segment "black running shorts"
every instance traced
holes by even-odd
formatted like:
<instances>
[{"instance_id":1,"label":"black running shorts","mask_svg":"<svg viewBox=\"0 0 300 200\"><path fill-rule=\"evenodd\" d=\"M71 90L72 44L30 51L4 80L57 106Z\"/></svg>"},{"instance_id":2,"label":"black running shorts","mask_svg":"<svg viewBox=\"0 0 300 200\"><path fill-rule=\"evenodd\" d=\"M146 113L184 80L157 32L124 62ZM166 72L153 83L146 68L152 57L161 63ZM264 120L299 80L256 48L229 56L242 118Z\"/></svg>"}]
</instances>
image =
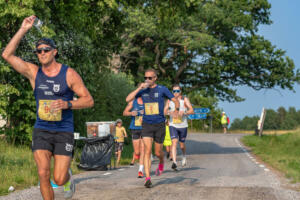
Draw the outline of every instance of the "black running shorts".
<instances>
[{"instance_id":1,"label":"black running shorts","mask_svg":"<svg viewBox=\"0 0 300 200\"><path fill-rule=\"evenodd\" d=\"M142 125L142 137L149 137L153 138L156 143L162 144L164 140L165 136L166 128L165 129L165 124L164 122L156 124L150 124L143 122Z\"/></svg>"},{"instance_id":2,"label":"black running shorts","mask_svg":"<svg viewBox=\"0 0 300 200\"><path fill-rule=\"evenodd\" d=\"M69 132L63 132L49 131L35 128L33 131L32 142L32 150L33 152L37 150L47 150L51 152L55 155L60 155L73 156L74 144L74 137L73 133Z\"/></svg>"},{"instance_id":3,"label":"black running shorts","mask_svg":"<svg viewBox=\"0 0 300 200\"><path fill-rule=\"evenodd\" d=\"M122 152L123 151L124 143L125 142L115 142L115 152L121 151Z\"/></svg>"},{"instance_id":4,"label":"black running shorts","mask_svg":"<svg viewBox=\"0 0 300 200\"><path fill-rule=\"evenodd\" d=\"M131 129L132 136L132 140L136 140L141 139L141 136L142 130L139 130Z\"/></svg>"}]
</instances>

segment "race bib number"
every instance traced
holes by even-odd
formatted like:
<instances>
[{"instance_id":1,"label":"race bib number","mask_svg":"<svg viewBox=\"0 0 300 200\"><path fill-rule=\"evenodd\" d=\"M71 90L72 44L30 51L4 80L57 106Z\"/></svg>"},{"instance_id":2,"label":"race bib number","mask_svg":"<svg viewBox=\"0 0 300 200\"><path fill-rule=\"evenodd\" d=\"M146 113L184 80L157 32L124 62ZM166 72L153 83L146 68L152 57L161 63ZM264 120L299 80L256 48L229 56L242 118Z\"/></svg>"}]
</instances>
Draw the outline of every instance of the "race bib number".
<instances>
[{"instance_id":1,"label":"race bib number","mask_svg":"<svg viewBox=\"0 0 300 200\"><path fill-rule=\"evenodd\" d=\"M157 102L153 103L145 103L145 114L148 115L158 115L159 113L159 106Z\"/></svg>"},{"instance_id":2,"label":"race bib number","mask_svg":"<svg viewBox=\"0 0 300 200\"><path fill-rule=\"evenodd\" d=\"M142 124L143 116L135 116L135 126L142 126Z\"/></svg>"},{"instance_id":3,"label":"race bib number","mask_svg":"<svg viewBox=\"0 0 300 200\"><path fill-rule=\"evenodd\" d=\"M173 124L178 124L182 123L182 117L177 117L179 118L173 118Z\"/></svg>"},{"instance_id":4,"label":"race bib number","mask_svg":"<svg viewBox=\"0 0 300 200\"><path fill-rule=\"evenodd\" d=\"M40 119L47 121L61 121L62 119L62 111L60 110L55 111L51 109L50 108L52 102L56 100L39 100L39 104L38 113Z\"/></svg>"}]
</instances>

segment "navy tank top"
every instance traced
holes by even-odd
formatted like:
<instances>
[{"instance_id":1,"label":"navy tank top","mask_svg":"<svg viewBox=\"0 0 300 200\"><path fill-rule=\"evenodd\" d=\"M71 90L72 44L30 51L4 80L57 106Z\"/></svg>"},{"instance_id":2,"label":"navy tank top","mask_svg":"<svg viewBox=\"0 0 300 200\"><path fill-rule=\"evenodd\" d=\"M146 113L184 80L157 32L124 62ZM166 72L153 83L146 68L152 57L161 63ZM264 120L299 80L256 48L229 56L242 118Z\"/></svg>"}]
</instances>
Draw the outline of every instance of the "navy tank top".
<instances>
[{"instance_id":1,"label":"navy tank top","mask_svg":"<svg viewBox=\"0 0 300 200\"><path fill-rule=\"evenodd\" d=\"M144 110L144 105L142 104L138 104L137 99L134 99L133 103L133 107L132 107L131 111L137 111L138 113L138 115L137 116L133 116L131 117L131 121L129 129L134 130L141 130L142 128L141 124L142 125L140 120L142 119L143 115L141 113L142 110Z\"/></svg>"},{"instance_id":2,"label":"navy tank top","mask_svg":"<svg viewBox=\"0 0 300 200\"><path fill-rule=\"evenodd\" d=\"M51 104L54 100L61 99L65 101L69 101L73 100L74 92L69 88L67 84L66 77L68 66L62 65L59 73L54 77L49 77L43 73L41 66L39 69L36 76L35 83L34 95L36 100L37 118L34 127L35 128L52 131L61 132L69 132L73 133L74 131L73 113L71 109L64 109L59 111L55 111L50 108Z\"/></svg>"}]
</instances>

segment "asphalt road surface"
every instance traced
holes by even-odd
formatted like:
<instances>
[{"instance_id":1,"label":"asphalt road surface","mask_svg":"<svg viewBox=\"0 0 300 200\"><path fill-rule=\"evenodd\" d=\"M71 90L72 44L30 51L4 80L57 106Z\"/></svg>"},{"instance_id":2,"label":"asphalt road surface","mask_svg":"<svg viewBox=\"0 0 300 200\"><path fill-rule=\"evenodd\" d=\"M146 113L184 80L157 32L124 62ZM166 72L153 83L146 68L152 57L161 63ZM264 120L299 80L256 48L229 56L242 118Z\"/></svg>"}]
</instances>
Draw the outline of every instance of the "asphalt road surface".
<instances>
[{"instance_id":1,"label":"asphalt road surface","mask_svg":"<svg viewBox=\"0 0 300 200\"><path fill-rule=\"evenodd\" d=\"M300 199L300 193L291 189L290 184L283 178L276 173L269 169L262 163L255 158L243 147L239 141L241 135L233 134L189 134L187 142L187 167L181 167L181 156L179 155L178 161L179 171L175 172L171 169L171 162L166 160L164 173L160 176L155 176L154 171L157 167L158 163L158 159L154 159L152 169L153 173L152 178L153 188L148 189L143 186L144 179L137 179L138 164L132 167L126 166L116 170L86 172L74 176L76 184L76 192L72 199L80 200L115 199L119 200L132 199L150 200L154 199L161 200L169 199L176 200L194 199L213 200L295 200ZM42 199L38 187L32 187L29 189L14 192L7 196L0 197L0 200L35 199L39 200ZM56 199L63 199L62 187L55 189L55 195Z\"/></svg>"}]
</instances>

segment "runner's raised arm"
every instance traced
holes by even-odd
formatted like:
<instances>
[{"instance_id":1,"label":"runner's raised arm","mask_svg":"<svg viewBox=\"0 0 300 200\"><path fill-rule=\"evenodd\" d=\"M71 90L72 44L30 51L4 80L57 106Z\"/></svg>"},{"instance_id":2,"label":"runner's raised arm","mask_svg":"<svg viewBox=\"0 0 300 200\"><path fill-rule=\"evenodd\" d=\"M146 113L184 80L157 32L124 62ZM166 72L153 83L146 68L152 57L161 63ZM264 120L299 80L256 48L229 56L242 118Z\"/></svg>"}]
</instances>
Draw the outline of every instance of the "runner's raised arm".
<instances>
[{"instance_id":1,"label":"runner's raised arm","mask_svg":"<svg viewBox=\"0 0 300 200\"><path fill-rule=\"evenodd\" d=\"M29 79L32 86L34 86L34 79L38 69L38 68L39 67L34 64L27 62L16 56L15 57L15 52L20 42L24 36L32 26L34 22L35 16L31 16L24 19L22 24L19 30L18 31L10 41L2 53L2 56L4 60L5 60L18 72Z\"/></svg>"}]
</instances>

